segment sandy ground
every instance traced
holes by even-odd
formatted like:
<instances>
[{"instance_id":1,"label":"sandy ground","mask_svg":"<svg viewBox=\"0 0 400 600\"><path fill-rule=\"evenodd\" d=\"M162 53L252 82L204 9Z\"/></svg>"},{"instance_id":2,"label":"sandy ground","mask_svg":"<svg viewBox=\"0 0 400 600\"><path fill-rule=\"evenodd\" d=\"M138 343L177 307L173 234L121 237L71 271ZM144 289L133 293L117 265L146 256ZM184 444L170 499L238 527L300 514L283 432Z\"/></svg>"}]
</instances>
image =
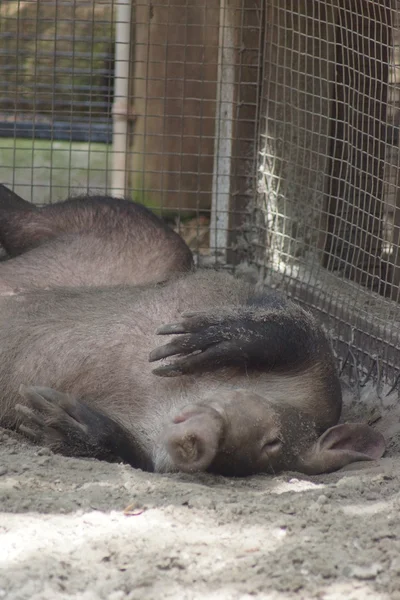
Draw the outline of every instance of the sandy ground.
<instances>
[{"instance_id":1,"label":"sandy ground","mask_svg":"<svg viewBox=\"0 0 400 600\"><path fill-rule=\"evenodd\" d=\"M400 599L400 488L399 413L379 406L383 416L376 424L390 436L388 456L380 461L360 464L334 474L312 477L292 473L235 480L212 476L156 475L134 470L127 466L61 457L27 443L15 434L0 429L0 597L9 600L49 600L58 599L107 600L168 598L187 599L207 598L228 600L237 598L354 600L363 599L379 600ZM345 417L371 413L380 405L372 388L363 392L362 404L349 393Z\"/></svg>"}]
</instances>

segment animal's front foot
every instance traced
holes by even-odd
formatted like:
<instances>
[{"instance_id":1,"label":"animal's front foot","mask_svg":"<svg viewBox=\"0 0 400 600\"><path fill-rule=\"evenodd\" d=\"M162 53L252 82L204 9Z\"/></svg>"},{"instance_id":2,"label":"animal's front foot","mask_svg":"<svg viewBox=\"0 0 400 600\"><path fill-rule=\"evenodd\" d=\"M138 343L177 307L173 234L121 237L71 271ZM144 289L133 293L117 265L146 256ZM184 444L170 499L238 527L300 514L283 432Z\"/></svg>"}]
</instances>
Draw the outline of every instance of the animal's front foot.
<instances>
[{"instance_id":1,"label":"animal's front foot","mask_svg":"<svg viewBox=\"0 0 400 600\"><path fill-rule=\"evenodd\" d=\"M76 454L77 446L81 446L87 436L88 428L85 423L84 406L71 396L46 387L20 385L19 394L24 398L24 404L17 404L15 408L21 421L19 430L30 439L36 443L47 446L56 451L61 451L65 454Z\"/></svg>"},{"instance_id":2,"label":"animal's front foot","mask_svg":"<svg viewBox=\"0 0 400 600\"><path fill-rule=\"evenodd\" d=\"M29 387L21 385L19 391L24 400L24 404L17 404L16 409L21 422L19 427L20 431L33 441L37 443L48 447L56 452L69 456L91 457L112 462L121 460L137 467L152 470L152 461L128 430L105 414L73 396L49 388L34 386Z\"/></svg>"},{"instance_id":3,"label":"animal's front foot","mask_svg":"<svg viewBox=\"0 0 400 600\"><path fill-rule=\"evenodd\" d=\"M194 313L184 313L180 322L165 324L155 332L159 335L167 335L178 334L170 342L155 349L150 353L149 361L153 362L168 358L174 357L170 363L153 369L153 373L160 376L169 377L202 372L230 365L236 352L235 345L232 341L236 334L235 323L230 314L213 314L198 312Z\"/></svg>"}]
</instances>

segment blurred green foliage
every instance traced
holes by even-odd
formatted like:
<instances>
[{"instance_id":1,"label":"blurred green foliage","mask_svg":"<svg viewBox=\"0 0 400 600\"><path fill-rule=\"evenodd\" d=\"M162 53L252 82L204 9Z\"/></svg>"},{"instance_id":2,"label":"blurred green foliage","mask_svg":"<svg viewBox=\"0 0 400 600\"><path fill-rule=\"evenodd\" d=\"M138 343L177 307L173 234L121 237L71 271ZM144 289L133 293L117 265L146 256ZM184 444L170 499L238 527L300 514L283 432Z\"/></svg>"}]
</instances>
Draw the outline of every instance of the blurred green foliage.
<instances>
[{"instance_id":1,"label":"blurred green foliage","mask_svg":"<svg viewBox=\"0 0 400 600\"><path fill-rule=\"evenodd\" d=\"M66 113L77 116L90 113L93 117L106 111L110 77L107 72L110 68L114 36L113 3L99 0L61 0L14 1L0 2L0 70L2 81L0 100L0 111L17 111L47 113L59 116Z\"/></svg>"}]
</instances>

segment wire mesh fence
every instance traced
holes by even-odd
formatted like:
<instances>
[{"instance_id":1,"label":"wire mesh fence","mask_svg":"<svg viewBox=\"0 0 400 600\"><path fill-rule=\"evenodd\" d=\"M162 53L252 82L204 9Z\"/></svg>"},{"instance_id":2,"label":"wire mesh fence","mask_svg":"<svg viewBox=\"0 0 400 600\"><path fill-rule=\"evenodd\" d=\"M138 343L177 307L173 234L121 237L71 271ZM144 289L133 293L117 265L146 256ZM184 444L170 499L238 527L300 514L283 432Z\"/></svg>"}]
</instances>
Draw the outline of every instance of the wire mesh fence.
<instances>
[{"instance_id":1,"label":"wire mesh fence","mask_svg":"<svg viewBox=\"0 0 400 600\"><path fill-rule=\"evenodd\" d=\"M159 211L181 232L199 258L208 255L208 262L235 267L244 263L256 268L261 281L280 287L317 312L330 329L342 368L351 367L354 378L398 381L400 360L399 282L400 272L399 128L400 124L400 3L394 0L321 0L296 2L292 0L126 0L56 0L23 2L11 0L0 4L0 68L3 84L0 99L0 180L28 200L38 203L54 201L85 190L129 196Z\"/></svg>"},{"instance_id":2,"label":"wire mesh fence","mask_svg":"<svg viewBox=\"0 0 400 600\"><path fill-rule=\"evenodd\" d=\"M396 378L399 364L399 339L398 307L385 298L390 298L398 302L398 228L396 224L398 184L398 134L396 122L398 111L398 3L384 0L373 2L356 0L349 2L317 2L311 3L267 2L265 68L262 96L264 120L261 125L261 167L258 203L265 218L260 228L266 242L267 252L258 257L257 262L269 270L269 279L281 284L299 300L316 309L331 329L337 350L343 361L350 364L356 377Z\"/></svg>"},{"instance_id":3,"label":"wire mesh fence","mask_svg":"<svg viewBox=\"0 0 400 600\"><path fill-rule=\"evenodd\" d=\"M40 1L36 2L9 1L0 4L0 70L2 77L2 91L0 97L0 179L11 186L24 197L39 203L66 196L69 192L92 185L100 189L106 186L106 146L96 146L111 141L112 74L114 21L111 3L93 2Z\"/></svg>"}]
</instances>

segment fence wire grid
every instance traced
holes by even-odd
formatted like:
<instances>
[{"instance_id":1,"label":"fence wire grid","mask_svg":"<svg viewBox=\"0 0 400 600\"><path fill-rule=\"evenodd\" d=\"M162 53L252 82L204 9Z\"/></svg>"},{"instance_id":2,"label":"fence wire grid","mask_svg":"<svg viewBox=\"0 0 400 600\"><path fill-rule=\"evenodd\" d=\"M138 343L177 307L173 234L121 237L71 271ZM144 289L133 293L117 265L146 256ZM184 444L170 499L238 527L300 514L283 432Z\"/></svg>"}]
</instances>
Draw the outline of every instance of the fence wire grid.
<instances>
[{"instance_id":1,"label":"fence wire grid","mask_svg":"<svg viewBox=\"0 0 400 600\"><path fill-rule=\"evenodd\" d=\"M237 269L250 264L262 284L275 285L318 313L330 331L340 364L362 385L369 378L394 385L400 380L400 167L399 144L400 112L400 3L395 0L320 0L297 2L293 0L83 0L11 1L0 3L0 71L3 79L0 100L0 181L30 201L43 205L85 191L111 193L145 203L167 219L189 244L199 262Z\"/></svg>"}]
</instances>

